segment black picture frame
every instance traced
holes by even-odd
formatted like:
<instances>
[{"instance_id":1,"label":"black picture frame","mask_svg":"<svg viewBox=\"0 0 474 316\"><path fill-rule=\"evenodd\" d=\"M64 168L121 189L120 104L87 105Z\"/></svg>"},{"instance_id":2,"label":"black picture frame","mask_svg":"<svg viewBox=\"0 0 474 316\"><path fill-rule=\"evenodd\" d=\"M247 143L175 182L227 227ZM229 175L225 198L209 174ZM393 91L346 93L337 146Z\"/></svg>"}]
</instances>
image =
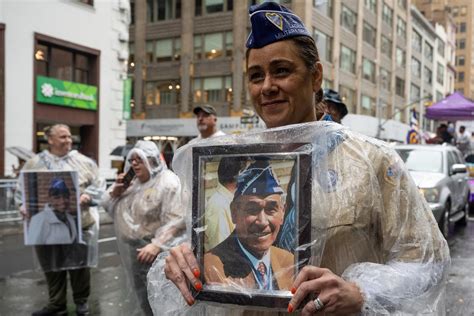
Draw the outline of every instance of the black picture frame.
<instances>
[{"instance_id":1,"label":"black picture frame","mask_svg":"<svg viewBox=\"0 0 474 316\"><path fill-rule=\"evenodd\" d=\"M204 260L205 248L204 250L206 225L205 219L207 194L210 186L217 185L216 165L225 157L232 157L246 161L247 165L259 159L264 159L269 161L275 173L283 173L286 182L286 204L288 208L289 185L294 183L294 194L292 199L296 213L296 224L294 228L294 232L297 245L292 252L294 256L293 277L306 265L311 254L309 247L298 247L311 242L311 233L312 167L312 145L308 143L294 143L286 144L265 143L261 144L245 144L214 146L198 146L193 148L193 181L192 204L192 220L193 226L192 241L194 252L202 272L200 277L203 287L201 291L196 291L190 286L191 291L197 300L246 306L262 307L286 310L292 295L289 288L281 290L268 290L253 288L241 288L226 284L207 284L206 279L206 273ZM286 171L276 172L279 166L286 165ZM285 220L289 209L285 209ZM289 168L289 162L294 164Z\"/></svg>"}]
</instances>

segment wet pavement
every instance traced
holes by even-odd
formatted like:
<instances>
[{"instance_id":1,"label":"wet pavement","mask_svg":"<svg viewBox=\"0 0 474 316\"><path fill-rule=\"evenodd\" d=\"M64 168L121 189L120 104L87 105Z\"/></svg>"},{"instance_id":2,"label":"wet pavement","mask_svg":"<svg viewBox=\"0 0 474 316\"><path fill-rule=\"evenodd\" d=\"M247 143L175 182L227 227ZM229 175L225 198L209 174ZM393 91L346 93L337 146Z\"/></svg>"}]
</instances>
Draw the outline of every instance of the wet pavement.
<instances>
[{"instance_id":1,"label":"wet pavement","mask_svg":"<svg viewBox=\"0 0 474 316\"><path fill-rule=\"evenodd\" d=\"M0 316L30 315L32 311L42 308L47 300L47 291L45 282L42 272L33 269L31 261L32 255L31 249L23 246L16 246L11 239L15 239L17 243L22 245L22 233L4 235L6 230L0 227L0 265L2 274L0 274ZM132 307L128 298L128 292L123 271L112 234L113 230L112 225L101 226L101 237L99 266L92 270L92 293L90 299L90 305L91 315L133 315L137 310ZM466 227L458 227L449 241L452 259L452 265L449 275L447 289L446 315L474 315L474 220L471 219ZM69 315L75 315L75 307L72 301L71 292L69 287L68 292L68 307ZM12 272L7 275L3 274L7 269Z\"/></svg>"},{"instance_id":2,"label":"wet pavement","mask_svg":"<svg viewBox=\"0 0 474 316\"><path fill-rule=\"evenodd\" d=\"M474 222L471 217L466 227L457 227L453 237L448 240L451 253L452 263L448 279L447 290L446 315L474 315Z\"/></svg>"}]
</instances>

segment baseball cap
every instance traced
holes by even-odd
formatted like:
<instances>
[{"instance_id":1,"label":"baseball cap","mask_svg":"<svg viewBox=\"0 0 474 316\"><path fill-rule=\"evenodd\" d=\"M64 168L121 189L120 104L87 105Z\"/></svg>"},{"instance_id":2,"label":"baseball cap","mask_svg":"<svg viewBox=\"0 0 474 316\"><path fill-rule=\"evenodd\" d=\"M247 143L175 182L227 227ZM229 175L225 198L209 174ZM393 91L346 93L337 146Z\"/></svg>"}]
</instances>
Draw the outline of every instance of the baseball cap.
<instances>
[{"instance_id":1,"label":"baseball cap","mask_svg":"<svg viewBox=\"0 0 474 316\"><path fill-rule=\"evenodd\" d=\"M208 104L203 104L205 105L201 105L194 107L193 112L196 116L200 111L206 112L204 113L215 115L217 116L217 113L214 107Z\"/></svg>"},{"instance_id":2,"label":"baseball cap","mask_svg":"<svg viewBox=\"0 0 474 316\"><path fill-rule=\"evenodd\" d=\"M53 178L50 184L49 191L50 192L48 192L50 196L69 196L70 192L64 180L60 178Z\"/></svg>"},{"instance_id":3,"label":"baseball cap","mask_svg":"<svg viewBox=\"0 0 474 316\"><path fill-rule=\"evenodd\" d=\"M252 28L246 44L246 48L260 48L275 42L298 36L311 36L301 19L290 10L284 6L273 2L264 2L263 4L251 6L249 10L251 25Z\"/></svg>"}]
</instances>

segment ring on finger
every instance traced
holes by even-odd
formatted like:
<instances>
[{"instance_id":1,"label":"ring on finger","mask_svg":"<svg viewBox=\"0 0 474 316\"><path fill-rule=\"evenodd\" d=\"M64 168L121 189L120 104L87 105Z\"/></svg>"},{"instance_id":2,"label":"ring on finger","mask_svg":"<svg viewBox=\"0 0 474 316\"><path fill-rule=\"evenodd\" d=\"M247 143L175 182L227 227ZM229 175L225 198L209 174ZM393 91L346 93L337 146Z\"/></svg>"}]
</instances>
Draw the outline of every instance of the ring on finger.
<instances>
[{"instance_id":1,"label":"ring on finger","mask_svg":"<svg viewBox=\"0 0 474 316\"><path fill-rule=\"evenodd\" d=\"M324 304L319 298L318 296L314 301L313 299L314 306L315 304L315 308L318 312L319 311L323 309L325 305Z\"/></svg>"}]
</instances>

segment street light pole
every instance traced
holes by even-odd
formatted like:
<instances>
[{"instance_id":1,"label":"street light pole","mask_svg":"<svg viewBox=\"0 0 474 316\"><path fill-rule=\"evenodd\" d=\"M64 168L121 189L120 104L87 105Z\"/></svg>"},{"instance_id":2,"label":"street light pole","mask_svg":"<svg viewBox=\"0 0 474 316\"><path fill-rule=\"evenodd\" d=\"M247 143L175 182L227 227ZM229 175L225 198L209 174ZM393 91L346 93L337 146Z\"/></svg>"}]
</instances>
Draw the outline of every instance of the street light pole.
<instances>
[{"instance_id":1,"label":"street light pole","mask_svg":"<svg viewBox=\"0 0 474 316\"><path fill-rule=\"evenodd\" d=\"M433 95L429 94L406 105L402 108L396 108L397 110L388 118L383 122L382 123L381 116L380 114L378 117L378 122L377 129L376 138L380 138L381 133L383 129L383 127L387 122L393 118L399 113L403 111L409 107L417 103L427 99L431 99Z\"/></svg>"}]
</instances>

